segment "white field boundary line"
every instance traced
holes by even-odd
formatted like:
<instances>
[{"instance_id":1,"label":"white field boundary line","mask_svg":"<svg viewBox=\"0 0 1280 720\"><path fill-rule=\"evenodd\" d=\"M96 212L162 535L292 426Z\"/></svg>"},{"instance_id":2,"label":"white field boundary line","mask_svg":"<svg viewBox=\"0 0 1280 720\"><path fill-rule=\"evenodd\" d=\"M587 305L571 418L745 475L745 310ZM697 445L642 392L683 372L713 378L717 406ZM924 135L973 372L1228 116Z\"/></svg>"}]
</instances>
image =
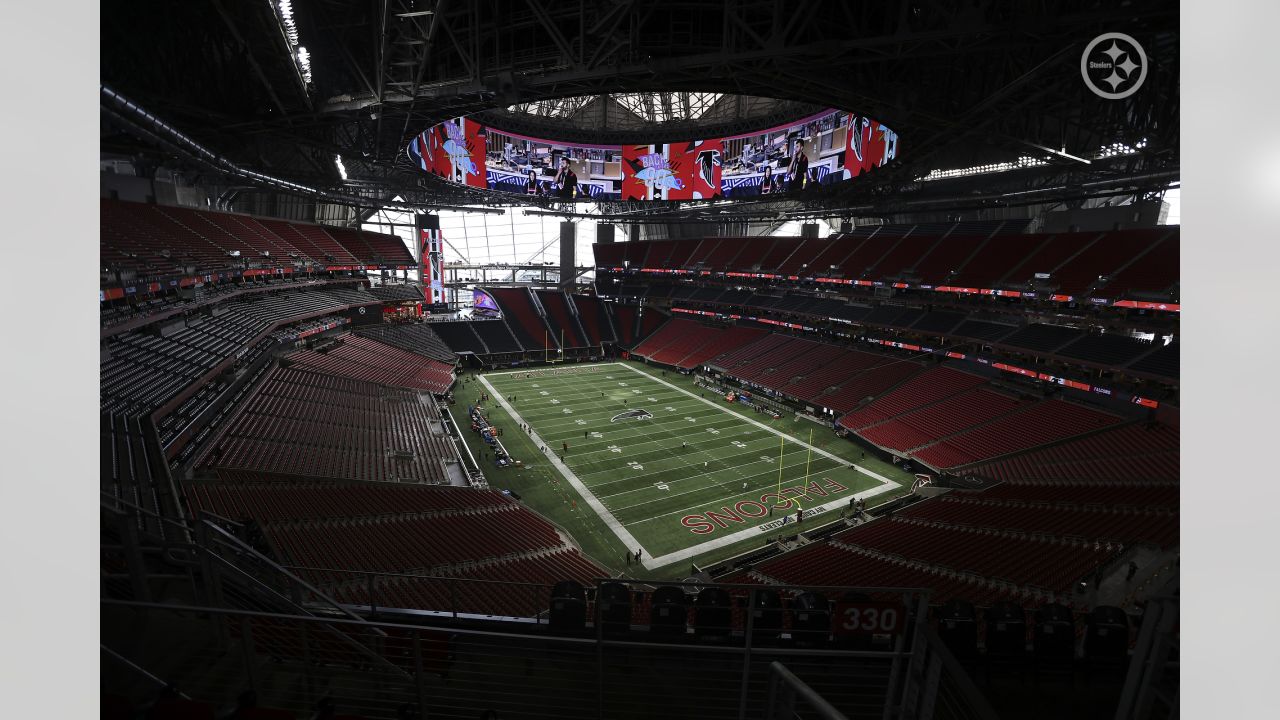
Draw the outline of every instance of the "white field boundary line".
<instances>
[{"instance_id":1,"label":"white field boundary line","mask_svg":"<svg viewBox=\"0 0 1280 720\"><path fill-rule=\"evenodd\" d=\"M633 547L643 551L642 564L648 569L656 568L651 556L612 514L559 458L552 447L546 455L548 460L583 498L585 502L601 519L630 552ZM504 396L498 393L488 381L482 374L478 379L488 389L489 393L517 423L527 424L515 409L508 404ZM540 447L547 445L536 432L530 432L529 437Z\"/></svg>"},{"instance_id":2,"label":"white field boundary line","mask_svg":"<svg viewBox=\"0 0 1280 720\"><path fill-rule=\"evenodd\" d=\"M757 525L664 555L650 559L654 567L658 567L695 557L749 538L761 539L767 537L772 528L767 530L761 525ZM893 490L897 485L890 480L890 484L886 484L848 496L841 497L839 503L827 504L804 510L806 518L826 512L846 505L846 498L866 499ZM781 527L790 528L799 528L795 523ZM649 567L648 561L645 567Z\"/></svg>"},{"instance_id":3,"label":"white field boundary line","mask_svg":"<svg viewBox=\"0 0 1280 720\"><path fill-rule=\"evenodd\" d=\"M639 525L661 518L682 513L688 513L692 511L707 507L706 503L684 508L650 516L642 520L630 524ZM863 497L864 493L871 492L875 494L888 491L886 486L881 485L863 492L831 497L824 502L829 503L836 500L843 502L851 497ZM759 495L751 497L751 490L746 493L739 493L721 501L722 505L732 507L743 498L749 500L758 501ZM800 496L807 502L817 503L817 498L807 492ZM820 513L830 508L814 504ZM811 479L810 483L817 483L820 479ZM811 510L805 508L806 518ZM783 512L782 515L789 515L789 512ZM789 487L800 487L797 485ZM794 498L783 498L790 500ZM807 486L803 489L808 490Z\"/></svg>"},{"instance_id":4,"label":"white field boundary line","mask_svg":"<svg viewBox=\"0 0 1280 720\"><path fill-rule=\"evenodd\" d=\"M753 419L719 406L712 401L697 396L692 393L629 365L620 365L619 366L664 385L721 411L735 416L761 429L780 437L790 439L795 443L813 452L842 464L849 462L826 451L808 444L767 426ZM900 487L898 483L886 477L855 464L850 463L859 472L875 479L884 484L894 487Z\"/></svg>"},{"instance_id":5,"label":"white field boundary line","mask_svg":"<svg viewBox=\"0 0 1280 720\"><path fill-rule=\"evenodd\" d=\"M476 376L480 378L518 374L535 374L535 376L548 376L552 377L572 375L577 373L564 372L566 373L556 373L551 371L562 368L548 368L532 370L528 369L497 372L487 372ZM562 369L584 370L592 368L602 368L618 366L618 363L595 363L593 364L576 364L568 365Z\"/></svg>"},{"instance_id":6,"label":"white field boundary line","mask_svg":"<svg viewBox=\"0 0 1280 720\"><path fill-rule=\"evenodd\" d=\"M751 537L760 537L763 531L758 525L655 558L642 547L617 519L552 451L548 459L628 548L637 547L644 551L641 564L650 570L703 554ZM794 443L842 465L848 462L819 448L810 445L743 415L720 407L713 401L707 400L629 365L617 363L591 365L587 367L600 367L611 366L623 368L757 427L776 436L791 439ZM880 482L881 486L845 497L866 498L875 496L901 486L894 481L853 463L855 470ZM487 381L484 374L478 378L498 403L519 422L527 424L523 419ZM824 505L805 512L819 514L831 509ZM539 446L546 445L534 432L531 436ZM530 372L525 370L500 373L506 375Z\"/></svg>"}]
</instances>

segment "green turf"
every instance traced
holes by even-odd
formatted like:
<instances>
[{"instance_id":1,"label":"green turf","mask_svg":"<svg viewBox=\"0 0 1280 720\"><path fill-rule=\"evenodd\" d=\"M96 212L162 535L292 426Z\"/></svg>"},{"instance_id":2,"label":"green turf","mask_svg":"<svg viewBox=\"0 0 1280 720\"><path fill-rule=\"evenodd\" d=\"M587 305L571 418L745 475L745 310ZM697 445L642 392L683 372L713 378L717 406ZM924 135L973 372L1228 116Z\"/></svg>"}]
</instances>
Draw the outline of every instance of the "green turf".
<instances>
[{"instance_id":1,"label":"green turf","mask_svg":"<svg viewBox=\"0 0 1280 720\"><path fill-rule=\"evenodd\" d=\"M886 463L863 458L859 448L822 427L788 417L776 421L694 386L689 377L632 363L563 366L486 374L482 382L466 382L458 391L459 402L468 404L492 386L495 402L483 403L493 423L504 429L503 442L525 468L487 471L492 485L517 490L527 504L563 526L592 558L616 570L628 569L622 560L627 548L642 547L647 569L629 568L633 574L681 574L693 560L704 564L761 546L782 532L794 533L796 507L826 510L803 521L802 530L836 520L852 494L871 491L870 506L897 496L909 486L911 477ZM781 482L778 467L780 438L757 424L785 433ZM653 415L639 420L619 417L635 410ZM889 484L850 467L851 463L897 484ZM533 436L519 429L519 420L532 426ZM542 454L536 439L557 457ZM785 514L793 522L775 527ZM812 432L814 452L805 448ZM470 436L474 451L484 451Z\"/></svg>"}]
</instances>

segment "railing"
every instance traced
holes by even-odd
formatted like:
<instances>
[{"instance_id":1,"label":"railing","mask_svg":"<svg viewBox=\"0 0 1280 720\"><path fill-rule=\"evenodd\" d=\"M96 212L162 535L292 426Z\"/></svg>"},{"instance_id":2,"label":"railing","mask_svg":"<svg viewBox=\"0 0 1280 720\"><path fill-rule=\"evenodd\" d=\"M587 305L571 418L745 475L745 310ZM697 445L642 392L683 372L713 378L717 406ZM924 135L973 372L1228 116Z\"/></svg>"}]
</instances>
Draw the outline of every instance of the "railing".
<instances>
[{"instance_id":1,"label":"railing","mask_svg":"<svg viewBox=\"0 0 1280 720\"><path fill-rule=\"evenodd\" d=\"M835 708L820 695L786 668L782 663L775 661L770 666L769 702L765 718L769 720L791 719L797 716L795 708L797 698L812 708L818 717L824 720L847 720L847 716Z\"/></svg>"},{"instance_id":2,"label":"railing","mask_svg":"<svg viewBox=\"0 0 1280 720\"><path fill-rule=\"evenodd\" d=\"M1179 704L1180 672L1178 629L1180 614L1180 602L1176 594L1148 598L1143 620L1115 718L1119 720L1145 720L1152 717L1177 717ZM1176 592L1180 580L1176 577L1169 589Z\"/></svg>"},{"instance_id":3,"label":"railing","mask_svg":"<svg viewBox=\"0 0 1280 720\"><path fill-rule=\"evenodd\" d=\"M145 703L159 678L196 700L221 705L252 689L263 705L305 712L325 696L368 718L394 717L404 704L427 717L472 718L490 707L504 714L563 718L684 717L695 707L700 717L744 720L800 703L824 717L880 717L884 720L924 720L943 707L947 717L992 720L971 682L925 625L930 593L921 589L732 585L598 578L591 587L505 582L282 567L251 547L251 528L207 513L190 525L195 542L143 547L136 536L120 543L133 588L150 588L157 579L189 581L190 593L103 592L103 651L126 668L147 668L153 681L141 684L135 674L114 674L122 686L104 689ZM380 584L387 581L445 588L418 603L392 600ZM476 589L509 609L508 615L468 613L466 593ZM856 627L870 606L895 619L874 630ZM164 604L148 601L150 596L170 597ZM326 584L307 581L326 572ZM773 668L783 662L788 675ZM123 515L117 508L103 518Z\"/></svg>"},{"instance_id":4,"label":"railing","mask_svg":"<svg viewBox=\"0 0 1280 720\"><path fill-rule=\"evenodd\" d=\"M196 700L223 705L246 690L254 690L261 704L303 713L327 695L342 712L389 719L403 704L416 709L424 718L472 718L491 708L502 716L574 718L687 717L694 707L701 718L757 718L769 704L771 669L778 661L806 680L807 693L850 717L887 716L890 707L894 718L923 717L901 713L902 693L893 691L911 654L900 651L863 651L781 646L738 647L695 644L691 637L668 641L643 635L579 637L430 625L379 623L219 608L103 600L104 644L132 665L163 671L165 681ZM356 648L316 641L328 626L363 641L362 648L378 654L384 662L372 663ZM126 638L124 627L164 628L181 636L166 643L144 634ZM225 647L215 641L218 624L231 629L231 644Z\"/></svg>"}]
</instances>

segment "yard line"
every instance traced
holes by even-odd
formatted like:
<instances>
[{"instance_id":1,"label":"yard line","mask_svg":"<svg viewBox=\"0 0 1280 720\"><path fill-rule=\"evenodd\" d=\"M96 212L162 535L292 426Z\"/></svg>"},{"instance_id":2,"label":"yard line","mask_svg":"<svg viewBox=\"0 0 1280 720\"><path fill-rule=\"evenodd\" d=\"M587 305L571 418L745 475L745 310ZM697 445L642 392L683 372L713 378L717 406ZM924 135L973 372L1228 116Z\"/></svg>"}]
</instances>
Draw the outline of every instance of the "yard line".
<instances>
[{"instance_id":1,"label":"yard line","mask_svg":"<svg viewBox=\"0 0 1280 720\"><path fill-rule=\"evenodd\" d=\"M718 406L704 398L700 398L685 390L653 376L630 365L620 365L620 366L649 379L667 386L694 399L738 417L747 422L775 435L790 438L784 433L738 413ZM820 455L842 463L848 462L820 448L814 447L802 441L792 439L798 444ZM885 484L898 487L898 483L888 478L853 464L856 470Z\"/></svg>"},{"instance_id":2,"label":"yard line","mask_svg":"<svg viewBox=\"0 0 1280 720\"><path fill-rule=\"evenodd\" d=\"M653 520L706 507L711 504L719 503L723 506L732 506L743 499L748 499L758 501L758 495L752 498L752 491L743 492L739 491L725 500L718 500L714 503L703 503L676 510L647 517L627 524L631 526L645 524ZM831 496L824 502L829 502L836 499L845 500L851 496L845 495L837 497ZM888 491L888 486L880 486L871 489L880 492ZM815 501L812 495L805 493L805 497L811 502ZM853 497L860 497L862 493L855 493ZM781 514L787 514L787 510Z\"/></svg>"},{"instance_id":3,"label":"yard line","mask_svg":"<svg viewBox=\"0 0 1280 720\"><path fill-rule=\"evenodd\" d=\"M673 467L651 473L645 473L637 475L629 475L625 478L593 485L594 490L616 482L624 482L641 480L647 477L678 471L682 469L698 469L696 465L686 465L682 467ZM709 472L724 473L741 468L748 467L764 462L758 455L750 462L722 468ZM718 462L726 462L742 456L743 452L725 456L719 456L714 459ZM581 473L583 477L604 472L617 472L617 469L609 469L608 468ZM777 474L777 466L775 462L770 462L770 472ZM794 466L803 466L804 462L796 462ZM683 481L681 480L668 481L668 484ZM796 450L794 454L800 454L803 452ZM784 473L788 464L784 462ZM841 464L835 467L842 468L846 467ZM684 478L689 481L695 478ZM734 480L734 476L727 479ZM739 476L738 481L743 480ZM613 497L609 495L604 497Z\"/></svg>"},{"instance_id":4,"label":"yard line","mask_svg":"<svg viewBox=\"0 0 1280 720\"><path fill-rule=\"evenodd\" d=\"M654 499L619 508L614 508L614 511L619 513L656 502L683 496L705 490L710 489L707 485L697 489L669 495L661 495L654 498ZM752 479L759 478L770 478L770 482L748 490L748 494L763 489L767 489L774 486L772 479L775 475L774 469L768 471L735 478L730 482L748 482L749 489L752 484ZM646 522L653 517L626 523L629 525L634 525ZM610 498L625 494L627 492L604 496L599 496L602 498ZM644 488L638 488L636 489L653 490L652 485ZM816 482L822 478L810 478L810 482ZM739 492L731 497L736 497L743 493ZM808 493L804 493L806 497L811 497ZM819 472L829 472L829 469L821 471ZM677 481L672 481L667 484L670 485ZM786 487L794 487L797 485L789 485ZM724 483L714 483L721 486ZM721 502L719 499L713 502ZM791 480L792 484L797 481Z\"/></svg>"},{"instance_id":5,"label":"yard line","mask_svg":"<svg viewBox=\"0 0 1280 720\"><path fill-rule=\"evenodd\" d=\"M839 497L842 502L852 497L865 498L898 488L898 483L719 404L720 395L713 393L713 399L704 398L629 364L604 363L576 367L593 371L552 375L547 371L515 370L487 375L522 375L531 372L544 390L561 403L525 409L529 416L546 433L568 438L570 428L601 432L606 443L620 445L631 451L647 446L668 442L673 438L643 439L654 433L679 434L687 425L677 419L687 415L698 418L695 426L701 435L707 427L717 427L725 433L714 438L724 442L726 450L734 439L745 440L746 448L727 456L719 455L724 450L699 447L708 441L695 442L694 456L713 457L719 462L730 461L754 451L749 447L762 440L754 431L760 430L792 441L792 445L803 449L793 450L783 457L784 472L788 461L805 449L837 464L836 468L814 468L814 482L838 468L849 467L879 482L879 487ZM744 476L733 474L760 461L718 469L712 473L667 482L668 486L686 480L704 483L703 487L679 493L655 495L652 499L614 510L605 505L606 500L645 490L654 493L652 484L608 495L595 495L602 488L621 483L634 484L656 476L696 469L696 465L671 468L609 481L590 487L583 481L593 475L619 475L621 468L605 468L576 474L551 452L548 460L584 498L588 505L628 547L641 547L627 527L709 506L711 499L689 508L664 513L624 524L612 513L629 511L649 505L719 488L729 492L734 503L747 496L724 487L727 483L740 482ZM658 557L645 557L641 562L645 568L652 569L706 553L749 537L762 537L762 530L756 525ZM655 415L650 425L613 429L611 425L601 426L604 417L630 409L647 409ZM585 391L579 389L584 378L596 382L605 374L623 370L630 371L631 384L624 388L609 386L607 399L597 397L599 390ZM528 423L506 400L507 396L528 393L523 377L520 389L499 394L484 376L480 376L483 385L489 389L497 402L518 422ZM578 457L588 456L586 462L601 463L598 454L609 450L585 450L598 444L601 440L580 445ZM773 476L777 471L776 459L766 470L745 476L747 482ZM679 414L662 412L646 406L646 397L654 397L657 406L674 405ZM530 437L537 444L546 445L543 434L530 433ZM615 405L620 395L631 401L620 410ZM758 493L772 483L762 483L748 492ZM838 506L827 508L825 503L809 509L825 512ZM597 423L596 427L578 425L577 419ZM571 415L555 412L567 406L575 411ZM702 409L702 405L722 414L722 419ZM726 502L725 498L714 498L715 502ZM641 390L640 394L626 392L635 389ZM798 461L791 469L801 467Z\"/></svg>"},{"instance_id":6,"label":"yard line","mask_svg":"<svg viewBox=\"0 0 1280 720\"><path fill-rule=\"evenodd\" d=\"M636 548L644 551L642 564L649 570L659 566L652 564L651 553L644 549L636 539L586 487L563 462L562 463L553 451L547 459L579 493L606 525L624 544L627 549ZM484 376L479 376L480 382L497 398L497 402L519 423L524 423L523 419L514 408L507 403L504 397L498 394ZM530 433L531 439L540 446L545 444L536 433Z\"/></svg>"},{"instance_id":7,"label":"yard line","mask_svg":"<svg viewBox=\"0 0 1280 720\"><path fill-rule=\"evenodd\" d=\"M541 418L543 426L569 427L571 426L584 427L574 422L579 419L600 423L599 428L625 428L629 425L637 425L649 422L665 422L671 420L683 420L684 415L667 414L661 410L648 420L638 420L620 425L605 420L611 413L615 415L639 408L605 409L607 410L581 409L585 406L569 406L573 413L553 412L550 408L565 407L565 403L560 405L549 405L547 409L540 412L531 413L527 407L524 413L535 420ZM698 419L723 415L709 412L704 409L678 409L674 412L682 412L687 414L702 413L693 416ZM744 422L738 421L738 425L747 426Z\"/></svg>"},{"instance_id":8,"label":"yard line","mask_svg":"<svg viewBox=\"0 0 1280 720\"><path fill-rule=\"evenodd\" d=\"M678 434L673 438L660 438L630 442L631 438L648 437L651 433L637 433L613 438L607 438L584 440L578 440L579 444L574 449L582 448L577 453L577 457L612 452L606 444L603 450L595 450L587 449L602 443L616 444L620 442L629 442L624 451L631 452L633 448L637 448L648 444L673 442L678 440L683 436ZM736 436L722 437L729 430L724 430L720 436L711 435L715 440L722 441L724 446L731 447L734 439L748 436L744 434ZM760 447L772 448L771 439L759 437L758 433L753 432L754 438L742 441L746 444L764 442L769 444ZM704 439L699 441L685 440L691 444L701 444L708 441ZM686 427L683 425L672 424L674 428ZM684 437L694 437L685 433Z\"/></svg>"},{"instance_id":9,"label":"yard line","mask_svg":"<svg viewBox=\"0 0 1280 720\"><path fill-rule=\"evenodd\" d=\"M727 474L744 468L748 468L763 462L757 459L754 462L723 468L703 474L696 474L680 479L664 481L668 486L699 480L708 481L715 485L722 486L727 483L748 481L752 478L766 476L775 477L777 473L776 465L771 466L768 470L735 475ZM681 470L681 468L672 468L661 472L612 481L603 482L590 486L594 492L620 482L632 483L654 476ZM636 490L629 490L621 492L597 495L603 499L627 494ZM822 468L819 472L829 473L834 469L842 468L842 465L835 468ZM792 470L802 467L803 463L796 462L791 466ZM689 466L683 469L692 471L700 469L695 466ZM653 483L648 483L645 487L635 489L652 489Z\"/></svg>"}]
</instances>

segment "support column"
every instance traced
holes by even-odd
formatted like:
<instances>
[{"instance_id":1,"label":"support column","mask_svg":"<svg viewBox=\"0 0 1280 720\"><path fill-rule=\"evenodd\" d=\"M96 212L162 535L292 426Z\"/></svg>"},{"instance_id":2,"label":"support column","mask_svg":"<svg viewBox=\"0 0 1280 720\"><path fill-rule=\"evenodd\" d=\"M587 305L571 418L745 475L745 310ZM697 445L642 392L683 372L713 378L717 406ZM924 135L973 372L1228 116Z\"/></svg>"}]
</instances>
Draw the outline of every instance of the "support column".
<instances>
[{"instance_id":1,"label":"support column","mask_svg":"<svg viewBox=\"0 0 1280 720\"><path fill-rule=\"evenodd\" d=\"M558 285L563 288L568 288L575 280L576 224L567 220L560 223L560 277Z\"/></svg>"},{"instance_id":2,"label":"support column","mask_svg":"<svg viewBox=\"0 0 1280 720\"><path fill-rule=\"evenodd\" d=\"M440 229L439 215L418 213L415 217L416 234L418 241L416 248L425 305L428 310L433 311L447 303L444 284L443 241Z\"/></svg>"}]
</instances>

